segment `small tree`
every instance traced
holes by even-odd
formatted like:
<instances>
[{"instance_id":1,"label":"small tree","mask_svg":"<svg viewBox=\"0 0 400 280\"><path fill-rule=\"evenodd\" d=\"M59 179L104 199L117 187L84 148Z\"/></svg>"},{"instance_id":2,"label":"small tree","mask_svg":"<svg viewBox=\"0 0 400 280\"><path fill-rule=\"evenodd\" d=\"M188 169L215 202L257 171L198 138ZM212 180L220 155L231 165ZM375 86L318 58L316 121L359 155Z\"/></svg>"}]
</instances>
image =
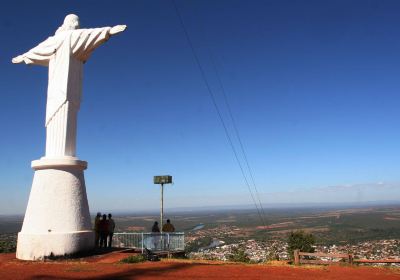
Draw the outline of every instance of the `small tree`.
<instances>
[{"instance_id":1,"label":"small tree","mask_svg":"<svg viewBox=\"0 0 400 280\"><path fill-rule=\"evenodd\" d=\"M314 247L313 246L315 243L315 238L311 233L307 233L302 230L297 230L299 231L292 232L289 234L288 239L288 253L291 259L293 258L293 254L294 250L298 249L302 252L309 252L311 253L315 251Z\"/></svg>"},{"instance_id":2,"label":"small tree","mask_svg":"<svg viewBox=\"0 0 400 280\"><path fill-rule=\"evenodd\" d=\"M277 245L275 244L274 244L270 246L269 250L267 250L266 255L267 255L267 259L268 261L272 261L276 260L279 261L279 249Z\"/></svg>"},{"instance_id":3,"label":"small tree","mask_svg":"<svg viewBox=\"0 0 400 280\"><path fill-rule=\"evenodd\" d=\"M240 262L249 263L250 261L250 259L245 252L245 250L241 248L233 248L232 251L231 255L227 258L231 261L236 262Z\"/></svg>"}]
</instances>

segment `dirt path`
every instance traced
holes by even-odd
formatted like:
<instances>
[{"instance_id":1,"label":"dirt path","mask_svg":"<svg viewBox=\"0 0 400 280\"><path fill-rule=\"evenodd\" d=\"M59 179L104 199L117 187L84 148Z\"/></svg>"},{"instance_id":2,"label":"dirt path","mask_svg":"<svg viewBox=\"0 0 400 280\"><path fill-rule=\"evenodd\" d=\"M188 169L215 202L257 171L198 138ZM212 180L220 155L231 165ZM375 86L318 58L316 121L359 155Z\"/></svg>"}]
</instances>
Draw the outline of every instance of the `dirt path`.
<instances>
[{"instance_id":1,"label":"dirt path","mask_svg":"<svg viewBox=\"0 0 400 280\"><path fill-rule=\"evenodd\" d=\"M215 279L219 280L244 279L249 280L253 279L284 280L314 279L323 280L337 279L360 280L383 280L400 279L400 269L395 269L364 267L346 267L332 266L326 267L320 266L311 268L287 266L255 265L232 264L169 260L158 262L148 262L136 264L118 264L118 260L128 255L118 252L114 252L98 257L93 257L70 261L30 262L16 260L13 254L0 254L0 279L97 279L161 279L165 280L188 279Z\"/></svg>"}]
</instances>

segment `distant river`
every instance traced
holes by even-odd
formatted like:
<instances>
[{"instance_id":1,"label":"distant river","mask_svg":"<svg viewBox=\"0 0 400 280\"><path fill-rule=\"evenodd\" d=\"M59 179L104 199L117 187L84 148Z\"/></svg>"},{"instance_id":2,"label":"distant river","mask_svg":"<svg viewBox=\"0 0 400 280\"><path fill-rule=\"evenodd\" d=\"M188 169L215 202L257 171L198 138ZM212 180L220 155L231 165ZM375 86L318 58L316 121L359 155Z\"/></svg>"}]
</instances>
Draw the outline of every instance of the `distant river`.
<instances>
[{"instance_id":1,"label":"distant river","mask_svg":"<svg viewBox=\"0 0 400 280\"><path fill-rule=\"evenodd\" d=\"M199 224L195 226L192 230L193 231L199 230L203 228L204 228L205 225L203 224Z\"/></svg>"},{"instance_id":2,"label":"distant river","mask_svg":"<svg viewBox=\"0 0 400 280\"><path fill-rule=\"evenodd\" d=\"M218 239L213 239L213 240L208 246L200 248L199 251L205 251L203 250L214 248L219 246L225 243L224 241L216 240Z\"/></svg>"}]
</instances>

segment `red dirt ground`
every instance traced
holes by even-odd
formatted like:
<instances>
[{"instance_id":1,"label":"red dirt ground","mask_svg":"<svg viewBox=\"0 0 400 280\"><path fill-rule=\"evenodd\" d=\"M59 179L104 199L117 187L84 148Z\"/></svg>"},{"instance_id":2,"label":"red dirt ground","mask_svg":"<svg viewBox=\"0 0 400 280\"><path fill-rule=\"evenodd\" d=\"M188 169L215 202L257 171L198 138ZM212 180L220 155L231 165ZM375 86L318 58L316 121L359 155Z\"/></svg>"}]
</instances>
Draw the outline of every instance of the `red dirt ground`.
<instances>
[{"instance_id":1,"label":"red dirt ground","mask_svg":"<svg viewBox=\"0 0 400 280\"><path fill-rule=\"evenodd\" d=\"M326 266L310 267L295 267L287 265L278 266L268 265L229 264L218 262L210 262L175 260L165 260L158 262L147 262L135 264L119 264L118 261L131 254L120 252L113 252L104 255L65 261L57 261L35 262L15 260L15 254L0 254L0 279L98 279L115 279L119 280L136 279L161 279L165 280L190 279L214 279L223 280L240 279L297 280L301 279L320 280L340 279L357 280L370 280L375 279L383 280L400 279L400 269L365 267Z\"/></svg>"}]
</instances>

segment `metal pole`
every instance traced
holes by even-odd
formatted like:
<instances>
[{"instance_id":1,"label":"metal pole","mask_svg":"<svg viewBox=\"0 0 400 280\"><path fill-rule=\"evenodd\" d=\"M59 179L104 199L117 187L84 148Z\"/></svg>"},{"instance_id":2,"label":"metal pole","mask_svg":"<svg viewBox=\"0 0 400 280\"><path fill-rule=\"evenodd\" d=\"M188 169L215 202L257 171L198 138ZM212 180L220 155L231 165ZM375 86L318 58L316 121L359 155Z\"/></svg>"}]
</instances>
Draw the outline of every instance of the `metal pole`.
<instances>
[{"instance_id":1,"label":"metal pole","mask_svg":"<svg viewBox=\"0 0 400 280\"><path fill-rule=\"evenodd\" d=\"M143 255L144 249L144 234L142 231L141 236L141 251Z\"/></svg>"},{"instance_id":2,"label":"metal pole","mask_svg":"<svg viewBox=\"0 0 400 280\"><path fill-rule=\"evenodd\" d=\"M161 183L161 208L160 227L161 225L160 230L160 232L162 232L163 224L163 185L165 184Z\"/></svg>"}]
</instances>

